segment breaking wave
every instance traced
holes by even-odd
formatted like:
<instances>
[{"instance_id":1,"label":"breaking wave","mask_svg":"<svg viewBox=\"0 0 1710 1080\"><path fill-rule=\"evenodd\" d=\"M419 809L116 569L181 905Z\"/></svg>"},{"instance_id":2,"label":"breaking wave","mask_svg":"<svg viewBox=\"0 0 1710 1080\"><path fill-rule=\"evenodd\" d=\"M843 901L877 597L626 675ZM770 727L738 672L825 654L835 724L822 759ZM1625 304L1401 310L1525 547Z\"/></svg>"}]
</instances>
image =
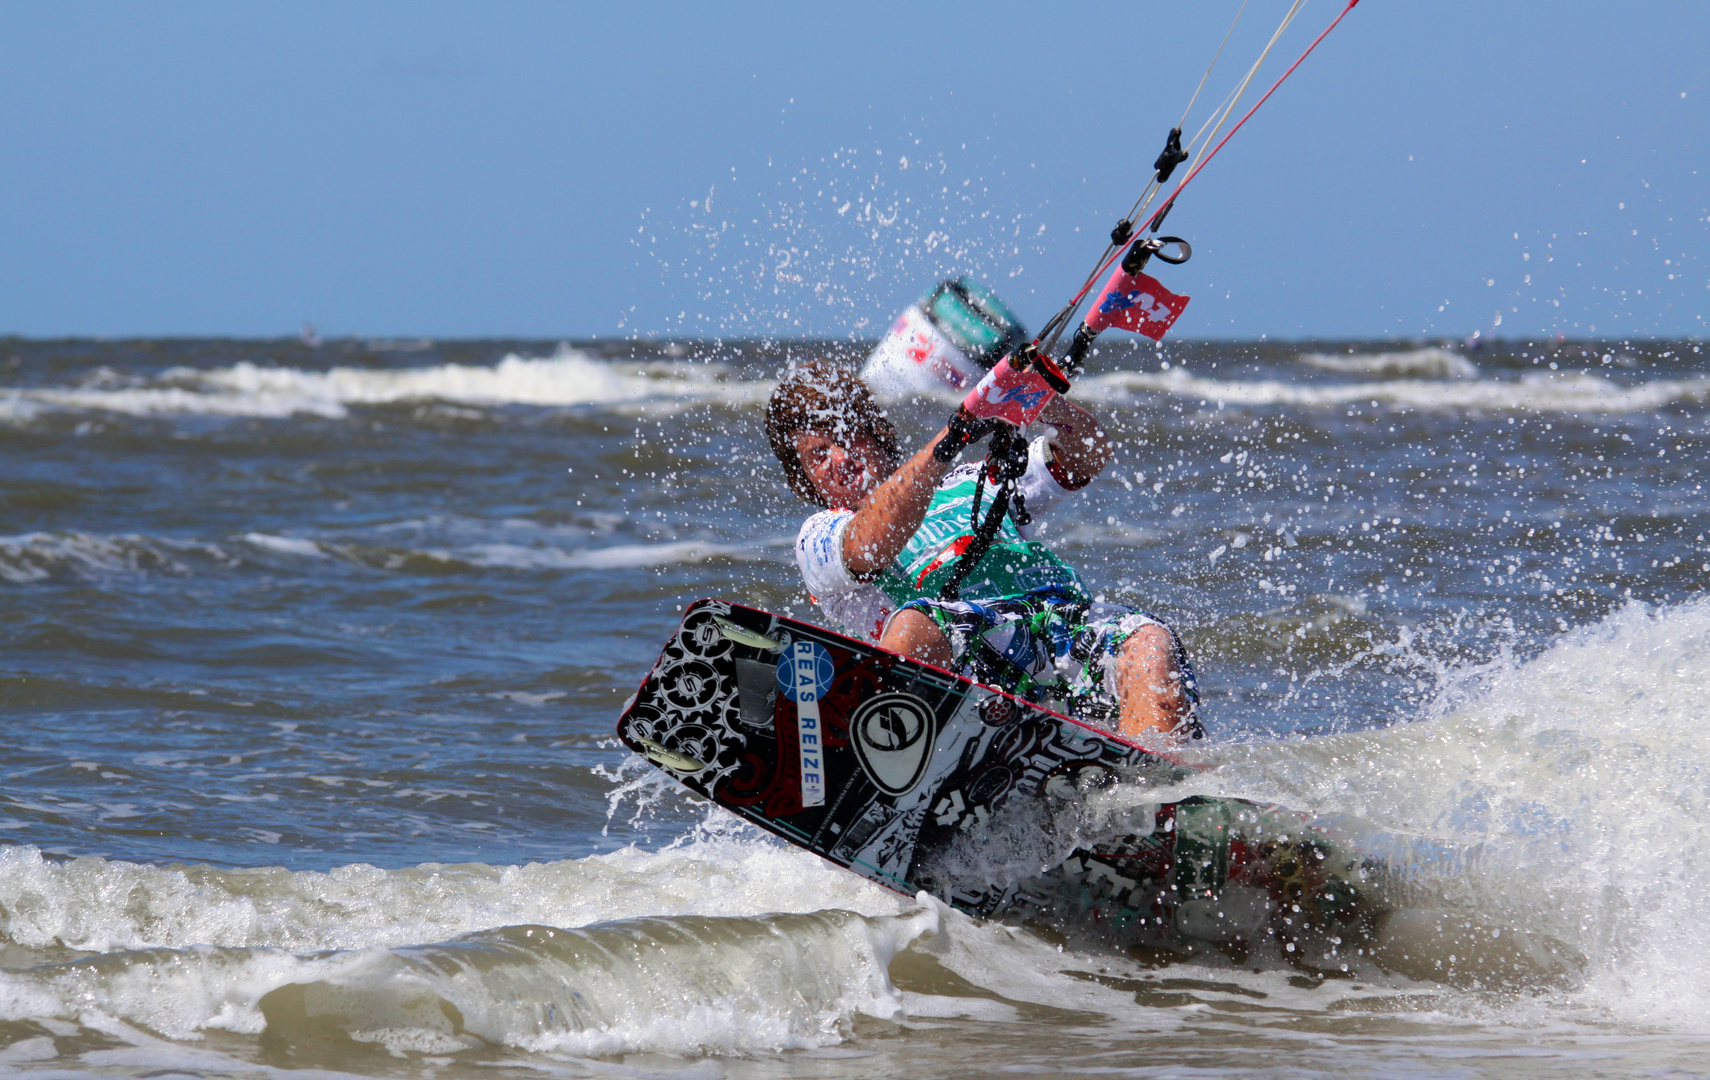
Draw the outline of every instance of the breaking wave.
<instances>
[{"instance_id":1,"label":"breaking wave","mask_svg":"<svg viewBox=\"0 0 1710 1080\"><path fill-rule=\"evenodd\" d=\"M1299 356L1299 362L1306 366L1347 375L1390 378L1451 378L1472 379L1480 376L1476 365L1457 354L1438 346L1398 352L1334 354L1318 353L1304 353Z\"/></svg>"},{"instance_id":2,"label":"breaking wave","mask_svg":"<svg viewBox=\"0 0 1710 1080\"><path fill-rule=\"evenodd\" d=\"M789 536L738 544L706 540L688 540L589 547L556 546L552 544L472 543L456 547L406 547L342 538L305 538L250 531L225 544L131 534L105 535L68 531L32 533L0 538L0 581L19 584L66 580L91 580L126 574L190 574L199 570L257 565L275 566L303 560L330 560L385 571L449 571L478 568L506 570L613 570L701 564L717 560L773 562L778 548L789 546Z\"/></svg>"},{"instance_id":3,"label":"breaking wave","mask_svg":"<svg viewBox=\"0 0 1710 1080\"><path fill-rule=\"evenodd\" d=\"M520 867L429 866L397 871L350 865L329 873L149 867L94 858L52 863L30 848L0 848L0 940L15 946L100 951L102 956L0 971L0 1020L72 1020L97 1029L123 1023L182 1040L212 1029L269 1034L290 1041L336 1037L420 1052L450 1052L486 1043L581 1053L735 1051L817 1046L841 1040L854 1014L893 1018L903 1006L886 973L895 952L939 928L939 910L881 890L803 854L766 845L712 841L652 856L632 850L582 860Z\"/></svg>"},{"instance_id":4,"label":"breaking wave","mask_svg":"<svg viewBox=\"0 0 1710 1080\"><path fill-rule=\"evenodd\" d=\"M67 577L80 578L99 577L119 573L154 573L181 574L189 572L195 562L235 564L237 560L218 544L174 540L137 535L98 535L75 531L59 532L40 532L0 538L0 580L19 585Z\"/></svg>"},{"instance_id":5,"label":"breaking wave","mask_svg":"<svg viewBox=\"0 0 1710 1080\"><path fill-rule=\"evenodd\" d=\"M622 413L644 410L651 414L692 405L760 406L774 383L736 378L723 364L686 361L626 362L599 360L567 346L548 358L508 356L491 366L455 364L399 369L335 368L323 372L247 363L212 369L173 368L152 379L114 386L105 375L84 386L15 389L0 397L0 421L22 423L52 412L107 412L135 416L202 415L220 417L282 418L297 415L342 419L354 408L433 402L469 408L521 405L545 407L599 406ZM1302 353L1300 364L1362 380L1330 385L1279 379L1230 380L1201 377L1181 368L1155 372L1121 372L1085 377L1077 383L1077 393L1091 400L1120 400L1138 394L1160 393L1229 405L1286 405L1327 408L1366 400L1421 410L1471 409L1601 413L1641 412L1680 403L1710 401L1710 376L1626 382L1587 372L1528 373L1517 379L1483 379L1475 365L1447 349L1427 348L1403 352L1360 354ZM949 404L961 396L947 390L932 396ZM891 403L920 395L886 398Z\"/></svg>"},{"instance_id":6,"label":"breaking wave","mask_svg":"<svg viewBox=\"0 0 1710 1080\"><path fill-rule=\"evenodd\" d=\"M460 556L477 565L526 569L617 569L698 564L720 558L729 559L774 561L776 556L765 554L766 549L789 545L791 539L787 537L760 544L728 544L698 541L683 541L658 544L633 544L572 551L560 549L511 545L481 545L463 551Z\"/></svg>"},{"instance_id":7,"label":"breaking wave","mask_svg":"<svg viewBox=\"0 0 1710 1080\"><path fill-rule=\"evenodd\" d=\"M1145 1004L1129 979L1100 981L1076 969L1114 964L892 893L742 826L716 826L659 853L634 850L526 866L430 865L392 870L354 864L330 872L145 865L95 858L56 860L31 847L0 847L0 1020L103 1030L127 1045L111 1054L161 1053L182 1067L196 1051L149 1039L192 1039L206 1032L263 1033L278 1044L370 1045L397 1053L443 1054L488 1044L565 1053L739 1053L840 1043L860 1017L928 1016L977 1006L1002 1019L1018 1000L1173 1025L1247 973L1190 961L1184 999ZM1659 609L1633 605L1558 638L1536 657L1432 669L1442 693L1424 720L1322 739L1208 747L1197 753L1213 769L1188 782L1208 794L1253 798L1363 823L1362 848L1384 857L1414 904L1464 913L1472 934L1559 940L1574 959L1571 976L1500 1001L1429 989L1446 1009L1533 1018L1540 996L1604 1026L1609 1018L1646 1029L1701 1030L1710 1005L1700 959L1710 944L1710 723L1702 691L1710 681L1710 597ZM1289 998L1286 972L1252 976L1272 1007L1325 1016L1323 999ZM1393 659L1425 669L1436 663L1402 641ZM51 1040L23 1044L51 1059ZM1339 987L1337 1002L1366 991Z\"/></svg>"},{"instance_id":8,"label":"breaking wave","mask_svg":"<svg viewBox=\"0 0 1710 1080\"><path fill-rule=\"evenodd\" d=\"M0 399L0 417L23 422L46 412L102 411L138 416L186 414L233 417L281 418L302 414L341 419L354 407L430 401L472 406L663 406L700 403L749 404L763 401L772 384L731 379L722 365L685 362L651 364L602 361L567 347L550 357L532 358L510 355L491 366L455 364L403 369L335 368L325 371L260 366L247 361L215 369L172 368L138 385L17 389Z\"/></svg>"},{"instance_id":9,"label":"breaking wave","mask_svg":"<svg viewBox=\"0 0 1710 1080\"><path fill-rule=\"evenodd\" d=\"M1454 670L1399 645L1396 657L1436 679L1441 689L1430 720L1310 741L1213 748L1204 757L1218 768L1202 780L1216 790L1364 822L1366 850L1389 851L1416 903L1469 910L1489 928L1511 927L1562 942L1585 959L1577 999L1631 1023L1700 1030L1710 1005L1702 958L1710 948L1710 704L1710 597L1661 608L1634 604L1562 636L1529 661L1507 657Z\"/></svg>"},{"instance_id":10,"label":"breaking wave","mask_svg":"<svg viewBox=\"0 0 1710 1080\"><path fill-rule=\"evenodd\" d=\"M1678 404L1710 401L1710 377L1700 376L1623 384L1606 377L1580 372L1527 374L1515 380L1482 379L1448 382L1411 378L1333 385L1307 384L1277 380L1223 380L1198 376L1180 368L1157 372L1124 372L1084 378L1076 387L1080 393L1110 401L1141 394L1162 394L1199 400L1214 406L1271 406L1331 407L1367 402L1425 411L1453 409L1612 414L1643 412Z\"/></svg>"}]
</instances>

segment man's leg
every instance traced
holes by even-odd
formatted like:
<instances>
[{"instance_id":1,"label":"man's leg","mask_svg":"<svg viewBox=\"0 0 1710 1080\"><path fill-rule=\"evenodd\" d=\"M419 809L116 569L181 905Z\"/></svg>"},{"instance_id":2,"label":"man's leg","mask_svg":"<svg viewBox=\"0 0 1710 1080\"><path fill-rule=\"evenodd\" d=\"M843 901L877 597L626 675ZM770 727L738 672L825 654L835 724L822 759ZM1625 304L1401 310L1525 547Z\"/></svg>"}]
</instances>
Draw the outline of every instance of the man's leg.
<instances>
[{"instance_id":1,"label":"man's leg","mask_svg":"<svg viewBox=\"0 0 1710 1080\"><path fill-rule=\"evenodd\" d=\"M943 668L950 668L952 653L948 639L931 617L919 610L910 608L897 612L890 621L879 643L880 647Z\"/></svg>"},{"instance_id":2,"label":"man's leg","mask_svg":"<svg viewBox=\"0 0 1710 1080\"><path fill-rule=\"evenodd\" d=\"M1176 644L1170 629L1152 622L1135 630L1119 648L1116 658L1116 686L1120 710L1119 733L1132 739L1150 732L1171 733L1186 719L1192 704L1184 685L1185 675L1176 659Z\"/></svg>"}]
</instances>

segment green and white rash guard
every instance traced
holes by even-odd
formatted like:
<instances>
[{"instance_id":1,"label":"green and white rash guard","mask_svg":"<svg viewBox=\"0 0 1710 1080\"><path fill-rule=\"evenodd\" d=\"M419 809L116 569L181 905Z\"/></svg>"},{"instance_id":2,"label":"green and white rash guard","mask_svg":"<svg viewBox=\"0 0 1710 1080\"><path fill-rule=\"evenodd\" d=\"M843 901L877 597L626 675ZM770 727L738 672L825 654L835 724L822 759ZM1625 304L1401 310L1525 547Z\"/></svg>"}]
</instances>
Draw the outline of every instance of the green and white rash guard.
<instances>
[{"instance_id":1,"label":"green and white rash guard","mask_svg":"<svg viewBox=\"0 0 1710 1080\"><path fill-rule=\"evenodd\" d=\"M872 583L856 579L843 563L844 534L855 512L847 509L825 510L808 518L797 535L796 556L807 589L830 623L859 638L877 641L891 614L907 601L936 597L972 538L972 499L982 464L955 467L938 486L920 526L897 557ZM1039 519L1070 492L1051 474L1049 442L1041 436L1030 443L1028 467L1018 486L1034 523L1022 531L1006 516L994 543L960 587L960 599L976 601L1015 595L1056 584L1084 597L1087 593L1076 571L1033 537L1043 526ZM982 515L989 506L993 489L988 482L982 501Z\"/></svg>"}]
</instances>

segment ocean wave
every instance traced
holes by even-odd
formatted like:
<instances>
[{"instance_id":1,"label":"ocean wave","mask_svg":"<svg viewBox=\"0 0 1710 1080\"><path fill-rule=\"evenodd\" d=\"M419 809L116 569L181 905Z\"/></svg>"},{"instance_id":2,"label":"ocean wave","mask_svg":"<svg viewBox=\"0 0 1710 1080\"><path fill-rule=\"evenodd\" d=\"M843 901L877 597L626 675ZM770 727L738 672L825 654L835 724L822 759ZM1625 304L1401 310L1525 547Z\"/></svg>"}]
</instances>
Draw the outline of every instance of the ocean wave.
<instances>
[{"instance_id":1,"label":"ocean wave","mask_svg":"<svg viewBox=\"0 0 1710 1080\"><path fill-rule=\"evenodd\" d=\"M460 557L476 565L523 569L617 569L700 564L716 558L772 561L773 556L766 554L767 549L787 546L792 538L784 537L756 544L726 544L703 541L683 541L654 544L635 544L577 550L498 544L477 545L460 551Z\"/></svg>"},{"instance_id":2,"label":"ocean wave","mask_svg":"<svg viewBox=\"0 0 1710 1080\"><path fill-rule=\"evenodd\" d=\"M1303 365L1340 374L1392 378L1400 377L1473 379L1479 377L1478 367L1460 355L1439 347L1426 347L1418 349L1395 352L1334 354L1318 353L1301 353L1297 359Z\"/></svg>"},{"instance_id":3,"label":"ocean wave","mask_svg":"<svg viewBox=\"0 0 1710 1080\"><path fill-rule=\"evenodd\" d=\"M100 577L121 573L189 573L195 560L232 564L237 560L219 545L129 534L99 535L76 531L40 532L0 538L0 579L17 585L66 577L81 578Z\"/></svg>"},{"instance_id":4,"label":"ocean wave","mask_svg":"<svg viewBox=\"0 0 1710 1080\"><path fill-rule=\"evenodd\" d=\"M191 414L231 417L281 418L296 415L344 418L352 407L429 401L480 407L519 405L562 407L586 405L649 407L709 403L739 405L763 402L773 384L732 379L721 365L690 362L640 364L598 360L566 347L550 357L534 358L510 355L490 366L449 363L430 367L395 369L338 368L322 371L257 366L249 361L214 369L172 368L143 385L19 389L0 400L0 419L25 422L45 412L105 411L136 416Z\"/></svg>"},{"instance_id":5,"label":"ocean wave","mask_svg":"<svg viewBox=\"0 0 1710 1080\"><path fill-rule=\"evenodd\" d=\"M107 535L68 531L35 533L0 538L0 581L18 584L56 580L102 579L117 574L190 574L199 569L230 569L247 565L303 565L301 560L331 560L382 571L438 573L481 570L614 570L702 564L716 560L775 562L777 549L790 545L789 536L739 544L697 539L590 548L479 542L453 548L376 545L347 539L293 537L255 531L244 533L232 545L131 534Z\"/></svg>"},{"instance_id":6,"label":"ocean wave","mask_svg":"<svg viewBox=\"0 0 1710 1080\"><path fill-rule=\"evenodd\" d=\"M97 858L56 861L29 847L0 848L0 942L40 959L0 970L0 1020L101 1031L116 1041L114 1063L158 1053L157 1067L180 1067L201 1050L157 1041L194 1039L211 1030L264 1034L280 1045L373 1043L395 1053L442 1054L487 1044L563 1053L735 1053L832 1045L848 1038L854 1017L952 1016L974 1011L1014 1019L1008 1002L1116 1012L1133 996L1062 974L1064 955L1052 943L1000 926L979 924L924 897L901 896L719 815L694 837L658 853L630 849L576 860L508 867L471 864L388 870L358 864L326 872L141 865ZM892 981L892 961L905 952L908 989ZM99 954L42 964L66 947ZM39 1060L52 1059L54 1047L45 1040ZM979 1001L956 989L973 983Z\"/></svg>"},{"instance_id":7,"label":"ocean wave","mask_svg":"<svg viewBox=\"0 0 1710 1080\"><path fill-rule=\"evenodd\" d=\"M1284 405L1319 408L1371 402L1424 411L1456 409L1609 414L1644 412L1678 404L1710 401L1710 377L1701 376L1623 384L1601 376L1578 372L1526 375L1516 380L1484 379L1456 382L1403 379L1336 385L1306 384L1275 380L1223 380L1198 376L1181 368L1152 373L1124 372L1084 378L1077 385L1078 394L1096 400L1119 401L1137 394L1162 394L1200 400L1212 406L1261 406Z\"/></svg>"},{"instance_id":8,"label":"ocean wave","mask_svg":"<svg viewBox=\"0 0 1710 1080\"><path fill-rule=\"evenodd\" d=\"M267 551L313 558L324 557L324 553L318 543L312 540L279 536L255 532L251 532L244 535L243 539L248 543Z\"/></svg>"},{"instance_id":9,"label":"ocean wave","mask_svg":"<svg viewBox=\"0 0 1710 1080\"><path fill-rule=\"evenodd\" d=\"M908 901L795 848L720 839L650 854L633 848L582 859L504 867L470 864L421 866L390 871L359 863L325 872L265 868L163 867L97 858L57 861L28 846L0 847L0 942L32 949L64 948L97 952L198 946L283 949L295 952L392 948L524 923L571 928L600 921L659 915L698 914L738 917L836 907L874 916L898 914Z\"/></svg>"},{"instance_id":10,"label":"ocean wave","mask_svg":"<svg viewBox=\"0 0 1710 1080\"><path fill-rule=\"evenodd\" d=\"M885 974L894 952L938 928L938 909L889 892L796 849L746 838L703 840L655 854L632 849L578 860L510 867L432 865L391 871L360 865L322 872L148 866L102 859L50 860L31 847L0 848L0 942L37 951L57 947L102 953L89 959L0 971L0 1020L104 1018L182 1040L213 1028L299 1039L333 1028L347 1038L420 1052L445 1052L485 1043L608 1054L630 1050L739 1052L839 1042L852 1015L896 1016L901 1000Z\"/></svg>"},{"instance_id":11,"label":"ocean wave","mask_svg":"<svg viewBox=\"0 0 1710 1080\"><path fill-rule=\"evenodd\" d=\"M563 1053L734 1053L832 1044L846 1038L856 1017L944 1011L970 987L996 1011L1018 1001L1124 1017L1143 1007L1146 1025L1186 1022L1179 998L1150 1007L1124 978L1105 987L1075 971L1118 961L1060 952L1048 941L891 893L801 851L742 831L653 853L634 850L532 866L343 867L330 872L143 865L93 858L58 861L27 847L0 848L0 940L38 963L0 972L0 1019L128 1025L180 1039L211 1030L264 1033L284 1044L335 1038L411 1054L443 1054L488 1044ZM1370 823L1361 849L1383 854L1381 831L1396 839L1389 871L1412 890L1416 941L1449 926L1435 911L1471 913L1435 943L1447 963L1475 936L1484 950L1562 941L1578 956L1570 979L1543 984L1556 999L1642 1027L1695 1028L1709 1003L1698 955L1710 936L1710 731L1701 691L1710 678L1710 599L1655 610L1636 605L1562 636L1538 656L1439 670L1444 691L1429 720L1311 741L1202 748L1197 793L1246 797ZM1285 1008L1287 968L1249 983ZM1216 966L1194 968L1194 987L1249 977ZM53 949L101 951L99 956L46 965ZM1203 1010L1216 990L1193 990L1188 1007Z\"/></svg>"},{"instance_id":12,"label":"ocean wave","mask_svg":"<svg viewBox=\"0 0 1710 1080\"><path fill-rule=\"evenodd\" d=\"M1237 795L1356 819L1376 830L1360 846L1380 854L1387 836L1395 886L1409 905L1458 910L1478 924L1559 942L1582 957L1577 1000L1632 1024L1699 1030L1710 1003L1701 960L1710 939L1710 716L1702 688L1710 684L1710 597L1656 609L1634 603L1595 623L1566 632L1538 656L1448 668L1402 640L1389 650L1397 663L1412 664L1441 687L1429 720L1304 742L1207 749L1200 753L1207 793Z\"/></svg>"},{"instance_id":13,"label":"ocean wave","mask_svg":"<svg viewBox=\"0 0 1710 1080\"><path fill-rule=\"evenodd\" d=\"M928 903L902 915L873 917L837 910L745 917L661 916L627 919L568 929L542 925L507 926L428 945L301 956L276 949L158 949L0 972L0 1020L90 1021L90 1014L183 1040L213 1029L268 1035L287 1044L337 1039L379 1044L394 1052L449 1053L490 1044L533 1050L601 1054L632 1052L746 1052L820 1046L841 1041L856 1013L891 1019L902 1013L902 1000L886 974L893 955L917 938L938 931L938 909Z\"/></svg>"}]
</instances>

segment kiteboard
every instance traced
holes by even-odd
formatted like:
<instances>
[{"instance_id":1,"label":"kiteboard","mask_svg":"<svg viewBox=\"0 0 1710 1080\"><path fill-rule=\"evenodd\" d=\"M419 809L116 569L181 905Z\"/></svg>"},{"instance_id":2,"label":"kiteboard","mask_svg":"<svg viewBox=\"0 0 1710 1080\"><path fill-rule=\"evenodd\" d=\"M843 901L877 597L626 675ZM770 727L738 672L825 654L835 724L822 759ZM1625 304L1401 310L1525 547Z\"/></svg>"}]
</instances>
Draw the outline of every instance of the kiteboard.
<instances>
[{"instance_id":1,"label":"kiteboard","mask_svg":"<svg viewBox=\"0 0 1710 1080\"><path fill-rule=\"evenodd\" d=\"M1286 942L1358 940L1380 911L1368 882L1373 866L1301 815L1241 800L1197 797L1151 802L1145 793L1188 779L1192 769L1092 725L943 670L812 625L739 604L711 599L694 602L619 719L618 734L626 745L683 786L781 838L872 881L911 896L925 890L970 915L1033 923L1123 946L1181 951L1197 942L1251 944L1268 937Z\"/></svg>"}]
</instances>

